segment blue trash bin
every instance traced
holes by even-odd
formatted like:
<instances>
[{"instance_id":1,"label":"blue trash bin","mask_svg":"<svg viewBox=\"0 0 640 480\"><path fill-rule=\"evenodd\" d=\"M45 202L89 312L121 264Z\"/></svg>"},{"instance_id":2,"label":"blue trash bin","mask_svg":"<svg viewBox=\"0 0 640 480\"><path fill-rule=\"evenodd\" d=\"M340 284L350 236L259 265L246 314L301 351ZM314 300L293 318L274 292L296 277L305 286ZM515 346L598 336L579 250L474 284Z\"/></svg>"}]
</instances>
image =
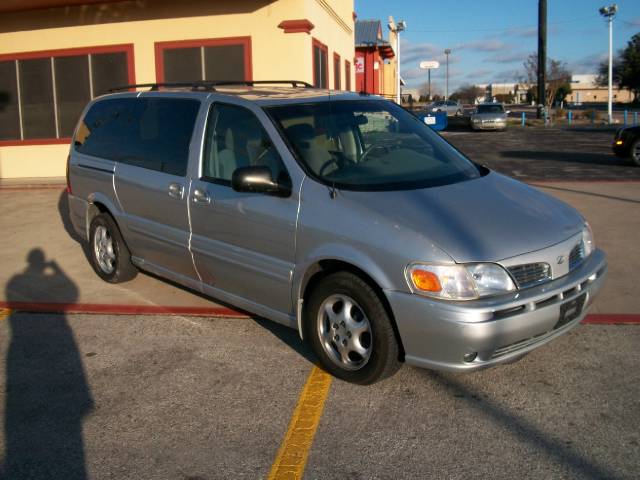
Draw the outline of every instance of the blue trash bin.
<instances>
[{"instance_id":1,"label":"blue trash bin","mask_svg":"<svg viewBox=\"0 0 640 480\"><path fill-rule=\"evenodd\" d=\"M446 129L448 124L447 113L445 112L422 112L418 114L418 118L434 130L439 131Z\"/></svg>"}]
</instances>

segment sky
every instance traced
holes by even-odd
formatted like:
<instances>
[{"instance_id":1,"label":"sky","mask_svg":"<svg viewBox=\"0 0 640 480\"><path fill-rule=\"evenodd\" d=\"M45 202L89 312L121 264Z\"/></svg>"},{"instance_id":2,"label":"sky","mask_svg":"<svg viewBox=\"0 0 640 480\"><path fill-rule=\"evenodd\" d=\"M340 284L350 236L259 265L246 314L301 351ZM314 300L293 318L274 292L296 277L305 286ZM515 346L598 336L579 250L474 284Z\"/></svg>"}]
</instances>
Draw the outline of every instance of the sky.
<instances>
[{"instance_id":1,"label":"sky","mask_svg":"<svg viewBox=\"0 0 640 480\"><path fill-rule=\"evenodd\" d=\"M449 57L450 93L463 84L507 83L516 81L525 76L523 62L529 53L537 52L537 0L355 0L355 10L359 20L378 19L382 21L384 38L388 38L387 19L391 14L396 21L405 20L407 28L401 35L401 74L407 85L406 90L411 91L426 83L426 71L417 68L421 60L439 60L441 69L432 71L432 94L444 91L445 56L443 52L446 47L453 51ZM599 15L598 8L611 4L604 0L548 0L548 21L547 57L566 62L567 68L574 74L597 73L597 67L608 56L608 31L606 21ZM613 52L625 47L632 35L640 32L640 0L617 0L619 10L614 20L613 31Z\"/></svg>"}]
</instances>

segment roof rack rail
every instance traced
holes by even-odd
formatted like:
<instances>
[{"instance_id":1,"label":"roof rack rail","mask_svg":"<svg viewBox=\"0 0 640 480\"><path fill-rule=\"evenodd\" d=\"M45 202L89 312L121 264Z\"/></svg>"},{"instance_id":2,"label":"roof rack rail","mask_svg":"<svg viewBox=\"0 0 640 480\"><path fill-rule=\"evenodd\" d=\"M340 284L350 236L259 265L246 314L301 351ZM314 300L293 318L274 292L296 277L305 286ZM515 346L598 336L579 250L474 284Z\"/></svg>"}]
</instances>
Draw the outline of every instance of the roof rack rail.
<instances>
[{"instance_id":1,"label":"roof rack rail","mask_svg":"<svg viewBox=\"0 0 640 480\"><path fill-rule=\"evenodd\" d=\"M199 90L212 91L216 91L215 87L224 86L235 86L233 85L247 86L277 84L281 84L290 85L294 88L302 87L305 88L313 88L313 86L307 82L296 80L254 80L249 81L202 81L180 82L171 82L149 83L124 85L112 88L108 91L111 93L138 88L149 88L149 91L156 91L163 87L167 88L178 87L190 87L195 91Z\"/></svg>"}]
</instances>

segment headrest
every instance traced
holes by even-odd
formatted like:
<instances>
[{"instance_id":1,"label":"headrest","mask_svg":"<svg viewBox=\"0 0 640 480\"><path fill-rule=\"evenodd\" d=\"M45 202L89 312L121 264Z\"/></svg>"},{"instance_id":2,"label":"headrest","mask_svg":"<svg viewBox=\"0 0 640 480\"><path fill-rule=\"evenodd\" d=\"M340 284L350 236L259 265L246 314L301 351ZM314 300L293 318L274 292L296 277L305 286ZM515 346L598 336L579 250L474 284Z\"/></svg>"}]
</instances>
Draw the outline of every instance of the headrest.
<instances>
[{"instance_id":1,"label":"headrest","mask_svg":"<svg viewBox=\"0 0 640 480\"><path fill-rule=\"evenodd\" d=\"M312 140L316 136L313 126L307 123L301 123L290 126L286 129L286 133L288 138L295 143Z\"/></svg>"}]
</instances>

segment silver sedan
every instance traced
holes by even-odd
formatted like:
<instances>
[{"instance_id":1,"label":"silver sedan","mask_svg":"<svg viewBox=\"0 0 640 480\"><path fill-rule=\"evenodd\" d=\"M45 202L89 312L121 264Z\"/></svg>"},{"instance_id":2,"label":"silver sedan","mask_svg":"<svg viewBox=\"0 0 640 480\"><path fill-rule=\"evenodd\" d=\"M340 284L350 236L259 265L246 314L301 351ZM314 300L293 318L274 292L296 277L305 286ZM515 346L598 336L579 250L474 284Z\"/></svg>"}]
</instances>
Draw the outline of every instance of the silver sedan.
<instances>
[{"instance_id":1,"label":"silver sedan","mask_svg":"<svg viewBox=\"0 0 640 480\"><path fill-rule=\"evenodd\" d=\"M499 103L487 103L478 105L476 112L471 115L471 127L475 130L505 130L507 126L507 116L509 112L505 110L503 104Z\"/></svg>"}]
</instances>

